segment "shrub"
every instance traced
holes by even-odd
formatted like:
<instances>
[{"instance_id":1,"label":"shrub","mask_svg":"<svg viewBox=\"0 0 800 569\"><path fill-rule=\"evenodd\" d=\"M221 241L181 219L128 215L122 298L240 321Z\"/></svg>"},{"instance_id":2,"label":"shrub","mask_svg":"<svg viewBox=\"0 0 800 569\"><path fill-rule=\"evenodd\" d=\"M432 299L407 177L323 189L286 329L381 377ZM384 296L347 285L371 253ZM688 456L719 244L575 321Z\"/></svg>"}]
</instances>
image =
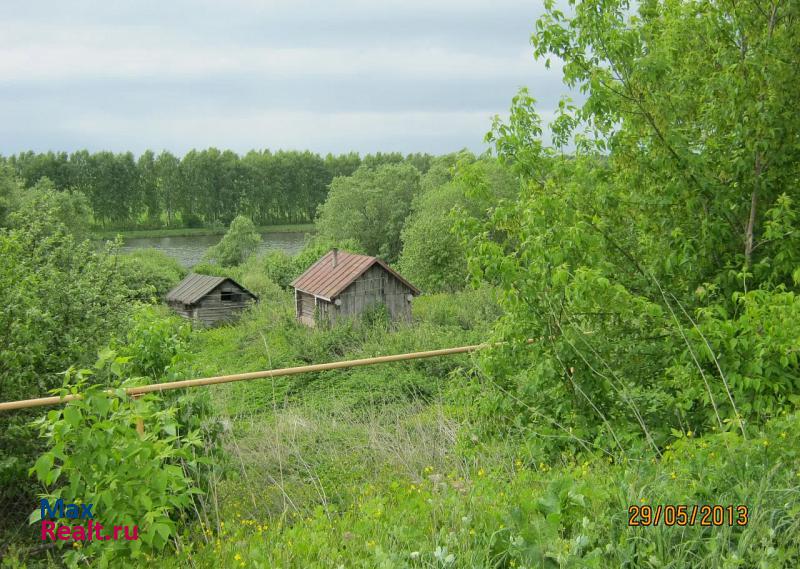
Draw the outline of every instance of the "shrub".
<instances>
[{"instance_id":1,"label":"shrub","mask_svg":"<svg viewBox=\"0 0 800 569\"><path fill-rule=\"evenodd\" d=\"M736 314L728 314L724 308L715 305L699 311L697 327L687 330L688 346L676 359L667 374L678 395L676 403L695 432L732 422L739 429L738 418L757 426L800 403L800 298L792 292L755 290L735 294ZM731 399L737 404L735 411Z\"/></svg>"},{"instance_id":2,"label":"shrub","mask_svg":"<svg viewBox=\"0 0 800 569\"><path fill-rule=\"evenodd\" d=\"M271 281L284 288L288 288L293 280L301 274L298 265L297 258L289 255L283 251L274 250L267 252L258 260L264 273Z\"/></svg>"},{"instance_id":3,"label":"shrub","mask_svg":"<svg viewBox=\"0 0 800 569\"><path fill-rule=\"evenodd\" d=\"M155 299L163 299L167 292L177 284L185 275L186 271L179 262L161 251L153 248L135 250L130 253L118 256L118 270L121 278L130 292L132 298L143 301L151 301Z\"/></svg>"},{"instance_id":4,"label":"shrub","mask_svg":"<svg viewBox=\"0 0 800 569\"><path fill-rule=\"evenodd\" d=\"M179 516L192 502L192 495L197 492L180 463L194 463L190 447L202 448L202 440L196 432L185 434L179 433L176 407L161 408L154 395L131 399L121 391L109 393L99 386L87 386L88 379L95 374L121 377L127 361L110 351L103 354L93 370L68 370L60 394L82 392L83 398L69 403L62 409L52 411L36 422L41 436L46 440L48 448L30 470L46 488L43 497L52 502L60 498L66 503L92 503L95 520L106 528L100 532L108 536L111 526L137 526L138 540L84 541L80 546L63 552L65 562L74 565L84 562L97 567L119 566L126 559L137 559L160 552L177 533ZM141 437L136 430L137 419L145 423L145 432ZM39 518L40 511L33 511L32 521Z\"/></svg>"},{"instance_id":5,"label":"shrub","mask_svg":"<svg viewBox=\"0 0 800 569\"><path fill-rule=\"evenodd\" d=\"M172 368L184 357L190 340L191 326L186 320L173 314L163 307L142 306L132 315L131 324L123 340L114 340L110 347L129 362L129 374L139 377L146 377L155 382L169 376Z\"/></svg>"},{"instance_id":6,"label":"shrub","mask_svg":"<svg viewBox=\"0 0 800 569\"><path fill-rule=\"evenodd\" d=\"M61 226L53 213L45 209L21 227L9 230L0 230L0 335L0 400L6 401L36 397L61 383L58 374L71 365L86 363L109 338L123 329L130 309L126 289L114 267L113 259L87 241L79 242ZM23 410L0 414L0 500L16 503L29 500L30 485L24 481L24 473L38 450L39 441L31 437L27 425L34 412ZM13 513L0 521L0 528L16 524Z\"/></svg>"},{"instance_id":7,"label":"shrub","mask_svg":"<svg viewBox=\"0 0 800 569\"><path fill-rule=\"evenodd\" d=\"M440 186L429 189L416 198L412 206L412 212L406 220L401 234L403 249L399 264L402 272L421 289L432 292L461 290L467 284L469 275L465 246L454 230L455 220L462 224L468 219L481 219L486 217L487 210L498 203L500 199L513 196L517 192L518 184L508 170L495 161L486 159L476 162L467 154L458 164L453 166L454 179Z\"/></svg>"},{"instance_id":8,"label":"shrub","mask_svg":"<svg viewBox=\"0 0 800 569\"><path fill-rule=\"evenodd\" d=\"M184 227L189 228L198 228L203 227L203 222L202 218L198 215L190 213L182 214L182 219Z\"/></svg>"},{"instance_id":9,"label":"shrub","mask_svg":"<svg viewBox=\"0 0 800 569\"><path fill-rule=\"evenodd\" d=\"M240 264L254 252L262 240L253 223L249 218L239 215L231 223L229 229L220 242L207 251L204 258L220 265L228 267Z\"/></svg>"}]
</instances>

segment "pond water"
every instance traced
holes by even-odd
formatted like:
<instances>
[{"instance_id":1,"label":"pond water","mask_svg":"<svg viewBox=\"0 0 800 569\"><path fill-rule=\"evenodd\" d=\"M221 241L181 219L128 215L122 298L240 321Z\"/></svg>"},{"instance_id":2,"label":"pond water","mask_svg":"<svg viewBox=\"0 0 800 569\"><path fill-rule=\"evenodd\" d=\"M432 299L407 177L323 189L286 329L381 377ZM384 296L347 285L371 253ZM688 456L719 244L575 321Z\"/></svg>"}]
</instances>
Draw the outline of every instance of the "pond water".
<instances>
[{"instance_id":1,"label":"pond water","mask_svg":"<svg viewBox=\"0 0 800 569\"><path fill-rule=\"evenodd\" d=\"M190 268L199 263L206 250L220 241L223 235L200 235L196 236L182 236L143 238L126 238L120 251L129 252L145 248L155 248L176 259L185 267ZM262 242L258 248L259 253L270 250L281 250L289 254L295 254L301 250L305 242L306 234L302 232L277 232L262 234Z\"/></svg>"}]
</instances>

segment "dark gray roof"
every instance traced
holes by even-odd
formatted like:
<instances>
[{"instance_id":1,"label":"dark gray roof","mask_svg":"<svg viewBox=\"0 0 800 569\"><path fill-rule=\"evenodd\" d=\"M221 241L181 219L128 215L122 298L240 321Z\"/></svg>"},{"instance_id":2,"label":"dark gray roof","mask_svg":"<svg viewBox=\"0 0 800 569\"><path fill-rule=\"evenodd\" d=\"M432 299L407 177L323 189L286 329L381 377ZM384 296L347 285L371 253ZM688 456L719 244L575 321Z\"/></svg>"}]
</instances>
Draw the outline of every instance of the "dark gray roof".
<instances>
[{"instance_id":1,"label":"dark gray roof","mask_svg":"<svg viewBox=\"0 0 800 569\"><path fill-rule=\"evenodd\" d=\"M192 273L187 276L166 295L167 302L179 302L185 304L192 304L198 301L203 297L225 281L230 281L247 293L256 298L252 293L231 279L224 277L212 276L196 274Z\"/></svg>"}]
</instances>

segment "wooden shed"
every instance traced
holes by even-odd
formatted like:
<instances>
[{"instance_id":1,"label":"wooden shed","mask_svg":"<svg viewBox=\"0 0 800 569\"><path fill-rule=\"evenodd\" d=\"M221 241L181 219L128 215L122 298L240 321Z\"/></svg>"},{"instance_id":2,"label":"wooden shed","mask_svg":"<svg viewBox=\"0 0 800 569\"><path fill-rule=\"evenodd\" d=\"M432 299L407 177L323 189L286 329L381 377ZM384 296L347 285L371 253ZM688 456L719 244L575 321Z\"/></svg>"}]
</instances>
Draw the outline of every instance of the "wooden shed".
<instances>
[{"instance_id":1,"label":"wooden shed","mask_svg":"<svg viewBox=\"0 0 800 569\"><path fill-rule=\"evenodd\" d=\"M235 319L239 312L257 300L256 296L230 278L224 277L202 275L192 273L185 278L166 295L166 303L181 316L210 326Z\"/></svg>"},{"instance_id":2,"label":"wooden shed","mask_svg":"<svg viewBox=\"0 0 800 569\"><path fill-rule=\"evenodd\" d=\"M364 310L377 304L385 304L392 321L411 321L411 300L420 293L418 289L380 259L368 256L353 254L334 249L322 257L304 273L291 283L295 290L296 317L306 325L313 326L321 322L333 323L340 318L360 315Z\"/></svg>"}]
</instances>

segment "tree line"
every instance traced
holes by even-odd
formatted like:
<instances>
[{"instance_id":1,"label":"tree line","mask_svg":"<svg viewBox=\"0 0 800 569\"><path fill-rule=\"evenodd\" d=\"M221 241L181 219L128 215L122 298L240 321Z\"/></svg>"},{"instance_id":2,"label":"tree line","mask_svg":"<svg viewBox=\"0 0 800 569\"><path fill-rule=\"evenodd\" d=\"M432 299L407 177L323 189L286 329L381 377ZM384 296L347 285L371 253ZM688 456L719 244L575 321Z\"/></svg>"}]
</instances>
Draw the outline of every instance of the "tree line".
<instances>
[{"instance_id":1,"label":"tree line","mask_svg":"<svg viewBox=\"0 0 800 569\"><path fill-rule=\"evenodd\" d=\"M319 204L325 201L330 183L336 177L350 175L361 166L374 167L386 164L409 163L424 173L429 167L433 156L425 154L376 153L362 156L356 153L323 156L309 151L287 151L253 150L241 156L231 150L208 149L190 151L181 158L167 151L157 154L149 149L137 157L131 152L115 153L106 151L91 153L87 151L35 153L31 151L0 158L0 163L10 166L26 188L32 187L43 178L49 178L56 190L83 193L88 200L96 227L125 229L134 228L191 227L226 225L238 215L246 215L258 225L308 223L313 221Z\"/></svg>"}]
</instances>

